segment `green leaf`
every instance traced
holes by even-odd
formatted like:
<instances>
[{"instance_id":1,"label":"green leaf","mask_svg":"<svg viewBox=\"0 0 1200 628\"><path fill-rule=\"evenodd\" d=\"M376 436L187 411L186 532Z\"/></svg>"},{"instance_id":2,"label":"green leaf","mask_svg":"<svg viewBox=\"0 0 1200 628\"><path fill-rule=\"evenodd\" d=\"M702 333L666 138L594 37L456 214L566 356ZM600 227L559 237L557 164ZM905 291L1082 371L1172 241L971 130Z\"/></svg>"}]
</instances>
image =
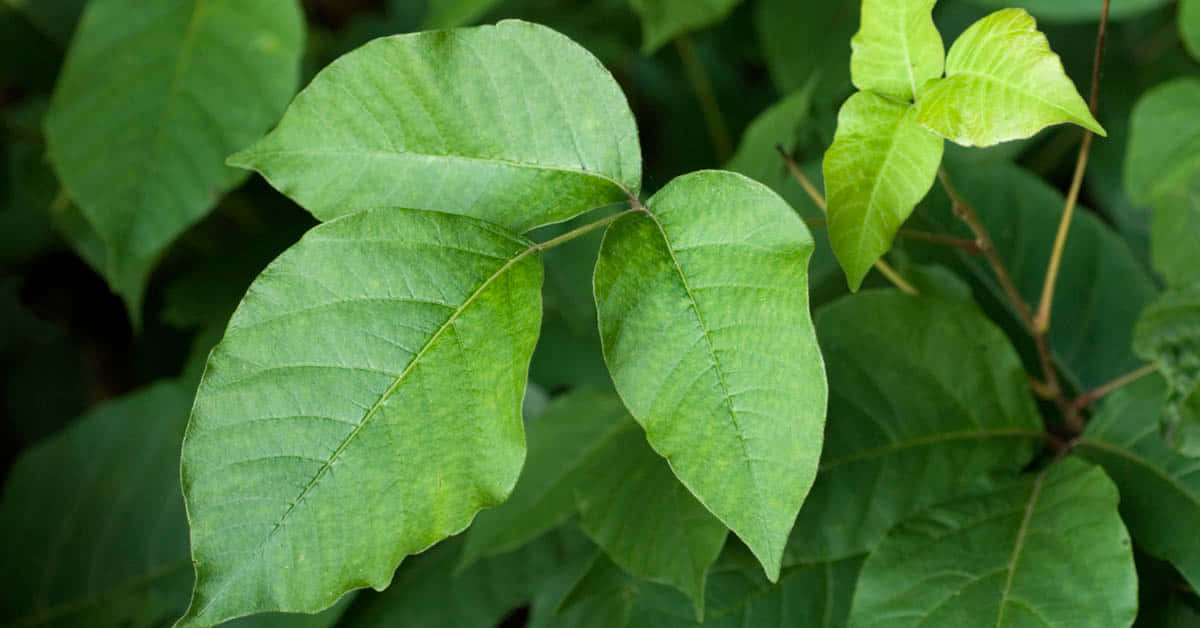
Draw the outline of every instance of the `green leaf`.
<instances>
[{"instance_id":1,"label":"green leaf","mask_svg":"<svg viewBox=\"0 0 1200 628\"><path fill-rule=\"evenodd\" d=\"M244 173L223 165L226 156L257 138L275 120L296 88L303 37L303 16L295 0L170 0L147 5L139 0L94 0L87 5L60 75L45 124L50 159L60 179L103 244L105 257L101 271L114 291L121 295L137 323L146 280L159 256L178 235L209 212L222 194L246 178Z\"/></svg>"},{"instance_id":2,"label":"green leaf","mask_svg":"<svg viewBox=\"0 0 1200 628\"><path fill-rule=\"evenodd\" d=\"M946 78L927 83L919 92L916 120L938 134L964 146L990 146L998 143L1030 137L1047 126L1062 123L1077 124L1103 136L1106 132L1089 112L1088 107L1065 72L1058 55L1052 52L1044 35L1036 29L1036 21L1021 9L1004 9L981 19L965 31L951 46L946 61Z\"/></svg>"},{"instance_id":3,"label":"green leaf","mask_svg":"<svg viewBox=\"0 0 1200 628\"><path fill-rule=\"evenodd\" d=\"M1101 410L1090 422L1077 450L1080 454L1103 467L1116 483L1121 493L1120 513L1140 548L1154 556L1172 563L1194 589L1200 589L1200 538L1190 523L1200 517L1200 464L1194 459L1168 449L1158 428L1163 412L1167 386L1161 377L1149 376L1118 390L1105 399Z\"/></svg>"},{"instance_id":4,"label":"green leaf","mask_svg":"<svg viewBox=\"0 0 1200 628\"><path fill-rule=\"evenodd\" d=\"M521 414L527 371L540 320L541 267L537 247L490 224L466 217L413 210L364 211L317 227L277 259L253 283L208 362L189 424L182 456L183 485L190 516L197 586L183 626L207 625L248 613L269 610L312 612L328 606L349 589L365 586L384 589L401 559L465 528L479 509L497 505L511 493L525 455Z\"/></svg>"},{"instance_id":5,"label":"green leaf","mask_svg":"<svg viewBox=\"0 0 1200 628\"><path fill-rule=\"evenodd\" d=\"M891 248L896 232L933 185L942 156L944 141L914 122L914 108L868 92L859 92L849 98L839 111L837 133L833 144L825 154L823 166L829 217L829 236L835 253L845 272L851 290L856 291L875 262Z\"/></svg>"},{"instance_id":6,"label":"green leaf","mask_svg":"<svg viewBox=\"0 0 1200 628\"><path fill-rule=\"evenodd\" d=\"M1187 288L1170 291L1160 296L1144 310L1134 330L1134 349L1141 358L1154 362L1169 384L1168 405L1165 418L1168 435L1183 423L1188 411L1184 404L1200 389L1200 283ZM1192 455L1200 455L1200 451L1188 451Z\"/></svg>"},{"instance_id":7,"label":"green leaf","mask_svg":"<svg viewBox=\"0 0 1200 628\"><path fill-rule=\"evenodd\" d=\"M605 358L622 400L646 431L649 444L669 461L676 475L710 511L747 543L772 580L778 577L784 542L816 472L825 412L826 390L824 370L808 312L806 267L813 248L812 239L795 213L769 189L738 174L705 170L675 179L649 200L644 211L630 212L608 227L596 267L594 286Z\"/></svg>"},{"instance_id":8,"label":"green leaf","mask_svg":"<svg viewBox=\"0 0 1200 628\"><path fill-rule=\"evenodd\" d=\"M968 0L974 5L995 9L1014 7L1025 9L1042 20L1058 22L1099 22L1103 4L1092 0ZM1111 0L1110 11L1110 20L1120 20L1132 18L1167 4L1168 0Z\"/></svg>"},{"instance_id":9,"label":"green leaf","mask_svg":"<svg viewBox=\"0 0 1200 628\"><path fill-rule=\"evenodd\" d=\"M1181 38L1189 53L1196 59L1200 61L1200 1L1194 0L1181 0L1179 7L1179 25Z\"/></svg>"},{"instance_id":10,"label":"green leaf","mask_svg":"<svg viewBox=\"0 0 1200 628\"><path fill-rule=\"evenodd\" d=\"M781 147L790 153L795 147L799 133L809 120L815 80L785 97L755 117L744 132L734 155L726 165L726 169L743 174L764 183L770 183L773 174L782 170L785 166L777 147Z\"/></svg>"},{"instance_id":11,"label":"green leaf","mask_svg":"<svg viewBox=\"0 0 1200 628\"><path fill-rule=\"evenodd\" d=\"M862 567L850 616L851 626L1113 626L1131 626L1137 613L1137 581L1129 536L1117 513L1118 491L1102 470L1071 457L1029 478L990 491L931 508L892 529Z\"/></svg>"},{"instance_id":12,"label":"green leaf","mask_svg":"<svg viewBox=\"0 0 1200 628\"><path fill-rule=\"evenodd\" d=\"M595 554L594 548L578 530L564 528L547 533L521 549L482 560L463 571L456 571L457 556L463 545L461 538L450 539L413 558L400 567L392 585L380 595L363 595L339 623L339 628L448 627L492 627L500 624L507 614L530 600L538 589L561 572L578 570Z\"/></svg>"},{"instance_id":13,"label":"green leaf","mask_svg":"<svg viewBox=\"0 0 1200 628\"><path fill-rule=\"evenodd\" d=\"M913 101L926 81L942 76L945 57L945 52L940 34L932 19L932 10L937 0L863 0L861 28L852 39L851 73L853 84L861 90L868 90L905 102Z\"/></svg>"},{"instance_id":14,"label":"green leaf","mask_svg":"<svg viewBox=\"0 0 1200 628\"><path fill-rule=\"evenodd\" d=\"M891 526L924 507L991 485L991 477L1014 474L1028 464L1041 438L1041 421L1019 359L1006 337L971 305L911 296L890 290L862 292L819 309L816 319L818 334L829 371L830 402L820 474L798 519L788 552L790 562L813 562L852 556L873 548Z\"/></svg>"},{"instance_id":15,"label":"green leaf","mask_svg":"<svg viewBox=\"0 0 1200 628\"><path fill-rule=\"evenodd\" d=\"M22 575L8 580L0 595L0 620L6 625L45 626L147 626L170 619L185 606L189 584L186 526L176 473L179 447L191 398L188 390L172 383L161 383L97 407L69 427L24 453L8 475L0 508L0 533L20 543L6 543L0 553L0 565L6 573ZM129 439L136 434L136 446Z\"/></svg>"},{"instance_id":16,"label":"green leaf","mask_svg":"<svg viewBox=\"0 0 1200 628\"><path fill-rule=\"evenodd\" d=\"M846 42L852 37L859 25L860 2L854 0L830 2L798 2L794 0L760 0L756 4L754 18L756 29L762 43L764 56L773 81L781 93L788 93L803 88L817 76L818 82L815 97L819 99L840 99L852 88L849 71L851 51Z\"/></svg>"},{"instance_id":17,"label":"green leaf","mask_svg":"<svg viewBox=\"0 0 1200 628\"><path fill-rule=\"evenodd\" d=\"M463 26L472 24L494 7L499 4L499 0L427 0L428 9L424 19L424 29L443 29Z\"/></svg>"},{"instance_id":18,"label":"green leaf","mask_svg":"<svg viewBox=\"0 0 1200 628\"><path fill-rule=\"evenodd\" d=\"M1156 199L1151 225L1151 250L1154 267L1171 285L1184 286L1200 282L1200 264L1196 264L1196 251L1200 249L1200 175L1187 185L1164 193Z\"/></svg>"},{"instance_id":19,"label":"green leaf","mask_svg":"<svg viewBox=\"0 0 1200 628\"><path fill-rule=\"evenodd\" d=\"M277 188L323 220L368 208L396 206L435 210L479 217L521 232L539 225L561 221L587 210L638 195L642 160L634 120L618 84L591 54L562 35L539 25L510 20L491 26L394 36L375 40L331 63L298 95L275 130L253 146L229 158L231 164L258 170Z\"/></svg>"},{"instance_id":20,"label":"green leaf","mask_svg":"<svg viewBox=\"0 0 1200 628\"><path fill-rule=\"evenodd\" d=\"M706 574L725 544L727 530L673 475L670 466L647 445L643 431L631 420L626 424L634 429L623 430L607 443L578 489L582 528L614 562L633 575L677 588L691 598L698 621L704 616Z\"/></svg>"},{"instance_id":21,"label":"green leaf","mask_svg":"<svg viewBox=\"0 0 1200 628\"><path fill-rule=\"evenodd\" d=\"M1067 374L1067 381L1080 390L1094 389L1144 364L1132 351L1132 329L1143 308L1158 291L1152 279L1121 238L1091 212L1082 208L1074 213L1069 242L1064 251L1053 308L1054 316L1048 338L1054 359ZM1036 304L1041 292L1047 263L1064 204L1060 192L1032 174L1010 163L993 162L981 164L948 160L945 165L954 184L969 201L992 236L997 252L1026 302ZM927 252L964 273L974 284L976 297L983 300L992 319L1006 324L1012 338L1024 343L1027 336L985 259L945 247L934 247ZM971 238L971 234L955 216L940 191L922 206L920 228ZM1028 364L1037 364L1031 343L1021 349L1029 358Z\"/></svg>"},{"instance_id":22,"label":"green leaf","mask_svg":"<svg viewBox=\"0 0 1200 628\"><path fill-rule=\"evenodd\" d=\"M676 37L692 31L706 28L723 20L742 0L630 0L631 5L641 18L643 33L643 52L647 54L652 53Z\"/></svg>"},{"instance_id":23,"label":"green leaf","mask_svg":"<svg viewBox=\"0 0 1200 628\"><path fill-rule=\"evenodd\" d=\"M622 433L636 427L618 398L611 394L591 391L578 391L558 398L528 425L527 458L519 480L509 499L499 507L481 512L467 533L460 568L466 568L479 559L517 548L563 522L576 511L577 494L586 478L585 472L590 466L601 464L610 442Z\"/></svg>"}]
</instances>

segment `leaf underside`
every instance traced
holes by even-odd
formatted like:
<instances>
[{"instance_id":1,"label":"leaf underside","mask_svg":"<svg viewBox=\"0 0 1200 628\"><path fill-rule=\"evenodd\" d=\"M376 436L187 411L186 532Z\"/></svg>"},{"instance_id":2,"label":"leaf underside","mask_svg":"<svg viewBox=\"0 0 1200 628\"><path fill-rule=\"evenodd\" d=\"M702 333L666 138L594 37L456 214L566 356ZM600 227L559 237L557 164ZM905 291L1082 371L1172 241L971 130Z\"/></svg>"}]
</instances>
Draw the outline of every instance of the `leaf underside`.
<instances>
[{"instance_id":1,"label":"leaf underside","mask_svg":"<svg viewBox=\"0 0 1200 628\"><path fill-rule=\"evenodd\" d=\"M528 366L540 323L541 264L536 248L499 228L471 218L414 210L391 209L362 212L316 227L268 267L252 285L210 358L198 391L183 450L182 471L198 584L183 626L208 625L243 614L276 609L311 612L327 607L347 590L363 586L386 587L399 560L465 528L479 509L500 504L511 492L525 456L521 411Z\"/></svg>"}]
</instances>

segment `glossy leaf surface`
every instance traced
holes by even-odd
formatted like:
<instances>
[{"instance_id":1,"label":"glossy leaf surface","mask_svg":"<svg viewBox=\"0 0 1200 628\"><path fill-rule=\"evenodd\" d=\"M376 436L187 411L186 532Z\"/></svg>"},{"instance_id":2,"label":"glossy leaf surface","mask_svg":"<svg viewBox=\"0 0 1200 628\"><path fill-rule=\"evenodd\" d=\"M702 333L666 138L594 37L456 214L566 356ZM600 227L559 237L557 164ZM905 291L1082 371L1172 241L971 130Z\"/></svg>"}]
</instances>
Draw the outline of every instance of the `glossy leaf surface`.
<instances>
[{"instance_id":1,"label":"glossy leaf surface","mask_svg":"<svg viewBox=\"0 0 1200 628\"><path fill-rule=\"evenodd\" d=\"M997 626L1131 626L1137 613L1137 581L1129 535L1117 514L1118 490L1102 470L1077 459L1067 459L1029 478L992 491L933 507L893 528L863 565L850 616L850 626Z\"/></svg>"},{"instance_id":2,"label":"glossy leaf surface","mask_svg":"<svg viewBox=\"0 0 1200 628\"><path fill-rule=\"evenodd\" d=\"M932 19L932 11L936 0L863 0L861 27L852 40L851 73L853 84L861 90L869 90L901 101L910 102L915 98L926 81L940 77L943 72L945 52L940 34Z\"/></svg>"},{"instance_id":3,"label":"glossy leaf surface","mask_svg":"<svg viewBox=\"0 0 1200 628\"><path fill-rule=\"evenodd\" d=\"M347 590L365 586L384 589L401 559L465 528L479 509L500 504L511 492L525 456L521 411L529 361L538 332L542 270L535 247L497 227L466 217L413 210L366 211L316 227L269 266L251 286L207 364L187 431L182 459L183 486L191 522L192 553L199 582L183 626L207 625L248 613L269 610L315 611L328 606Z\"/></svg>"},{"instance_id":4,"label":"glossy leaf surface","mask_svg":"<svg viewBox=\"0 0 1200 628\"><path fill-rule=\"evenodd\" d=\"M225 157L253 141L276 120L296 88L303 37L303 16L295 0L168 0L148 5L138 0L97 0L87 5L58 81L45 126L49 156L61 181L102 244L103 260L100 270L114 291L123 297L134 321L139 320L144 284L159 256L180 233L208 213L222 194L246 178L245 173L225 166Z\"/></svg>"},{"instance_id":5,"label":"glossy leaf surface","mask_svg":"<svg viewBox=\"0 0 1200 628\"><path fill-rule=\"evenodd\" d=\"M260 142L230 158L231 164L258 170L276 187L323 220L365 209L394 206L436 210L479 217L519 232L544 224L561 221L598 206L623 200L640 190L641 158L636 127L624 96L616 82L591 54L560 34L541 26L509 19L494 26L393 36L374 40L328 65L294 101L277 128Z\"/></svg>"},{"instance_id":6,"label":"glossy leaf surface","mask_svg":"<svg viewBox=\"0 0 1200 628\"><path fill-rule=\"evenodd\" d=\"M1065 72L1059 56L1051 51L1045 36L1037 30L1036 20L1023 10L1005 9L985 17L966 30L951 46L946 59L946 77L923 86L918 99L916 121L942 136L964 146L990 146L998 143L1030 137L1046 126L1062 123L1075 123L1103 136L1106 132L1092 116L1086 104Z\"/></svg>"},{"instance_id":7,"label":"glossy leaf surface","mask_svg":"<svg viewBox=\"0 0 1200 628\"><path fill-rule=\"evenodd\" d=\"M790 207L764 186L731 172L703 171L673 180L646 203L646 210L630 212L609 226L597 263L594 284L605 357L618 392L636 420L645 428L650 445L670 462L673 471L710 511L747 543L772 579L777 578L787 534L812 481L820 451L826 396L825 374L808 311L806 266L813 247L810 234Z\"/></svg>"},{"instance_id":8,"label":"glossy leaf surface","mask_svg":"<svg viewBox=\"0 0 1200 628\"><path fill-rule=\"evenodd\" d=\"M851 290L856 291L876 260L889 250L900 226L932 186L941 160L944 143L941 138L914 122L915 109L870 92L859 92L850 97L839 112L837 130L833 145L825 154L823 165L829 220L829 235L834 252L845 271Z\"/></svg>"},{"instance_id":9,"label":"glossy leaf surface","mask_svg":"<svg viewBox=\"0 0 1200 628\"><path fill-rule=\"evenodd\" d=\"M797 521L788 550L788 562L811 562L848 557L871 550L889 528L920 509L990 484L991 476L1015 474L1029 462L1041 439L1041 422L1019 359L1006 337L971 305L910 296L894 291L870 291L831 303L817 312L817 330L829 369L830 403L820 474Z\"/></svg>"}]
</instances>

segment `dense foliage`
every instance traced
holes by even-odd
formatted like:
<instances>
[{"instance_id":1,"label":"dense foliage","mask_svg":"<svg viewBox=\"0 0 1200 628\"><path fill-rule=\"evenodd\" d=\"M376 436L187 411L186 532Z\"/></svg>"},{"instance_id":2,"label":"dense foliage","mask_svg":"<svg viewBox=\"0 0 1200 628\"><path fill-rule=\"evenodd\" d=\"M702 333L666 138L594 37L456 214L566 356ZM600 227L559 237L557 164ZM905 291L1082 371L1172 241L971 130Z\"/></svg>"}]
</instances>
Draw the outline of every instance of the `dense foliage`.
<instances>
[{"instance_id":1,"label":"dense foliage","mask_svg":"<svg viewBox=\"0 0 1200 628\"><path fill-rule=\"evenodd\" d=\"M6 472L0 507L1 624L19 626L737 626L1200 626L1200 0L42 0L0 3L0 354Z\"/></svg>"}]
</instances>

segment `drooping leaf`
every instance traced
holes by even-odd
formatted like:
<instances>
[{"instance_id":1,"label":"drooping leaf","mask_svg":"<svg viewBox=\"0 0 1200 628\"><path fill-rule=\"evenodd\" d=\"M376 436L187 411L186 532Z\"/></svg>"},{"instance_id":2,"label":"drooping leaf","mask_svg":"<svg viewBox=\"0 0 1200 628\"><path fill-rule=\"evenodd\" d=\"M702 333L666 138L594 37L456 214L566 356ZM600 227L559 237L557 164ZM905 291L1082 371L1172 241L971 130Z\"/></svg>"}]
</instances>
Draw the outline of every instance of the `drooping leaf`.
<instances>
[{"instance_id":1,"label":"drooping leaf","mask_svg":"<svg viewBox=\"0 0 1200 628\"><path fill-rule=\"evenodd\" d=\"M1137 581L1129 535L1117 512L1118 491L1102 469L1070 457L1032 476L988 492L933 507L893 528L863 565L850 615L851 626L882 626L1131 626L1137 613Z\"/></svg>"},{"instance_id":2,"label":"drooping leaf","mask_svg":"<svg viewBox=\"0 0 1200 628\"><path fill-rule=\"evenodd\" d=\"M1157 375L1144 378L1116 391L1104 400L1100 412L1091 420L1077 450L1080 454L1103 467L1120 489L1121 497L1120 509L1122 517L1140 548L1153 556L1171 562L1194 589L1200 588L1200 540L1191 524L1200 514L1200 461L1169 449L1162 437L1159 426L1164 410L1167 384Z\"/></svg>"},{"instance_id":3,"label":"drooping leaf","mask_svg":"<svg viewBox=\"0 0 1200 628\"><path fill-rule=\"evenodd\" d=\"M729 172L703 171L675 179L649 200L644 211L630 212L609 226L597 263L594 285L605 357L618 392L636 420L645 428L650 445L670 462L673 471L710 511L747 543L773 581L778 576L786 536L814 476L821 443L826 395L824 370L808 312L806 266L813 247L811 236L793 211L765 186Z\"/></svg>"},{"instance_id":4,"label":"drooping leaf","mask_svg":"<svg viewBox=\"0 0 1200 628\"><path fill-rule=\"evenodd\" d=\"M499 0L427 0L427 12L424 19L424 29L443 29L464 26L474 23L478 19L499 3Z\"/></svg>"},{"instance_id":5,"label":"drooping leaf","mask_svg":"<svg viewBox=\"0 0 1200 628\"><path fill-rule=\"evenodd\" d=\"M1048 340L1055 360L1066 373L1068 381L1079 390L1094 389L1144 364L1132 351L1132 331L1137 318L1158 290L1154 282L1123 240L1092 213L1081 208L1074 215L1068 244L1064 250ZM998 253L1026 303L1037 303L1042 289L1046 267L1063 207L1062 193L1029 172L1009 163L992 162L983 167L972 162L947 160L945 164L953 183L973 207L992 237ZM927 251L971 280L991 317L1011 330L1010 337L1023 341L1027 336L985 259L940 246ZM953 213L941 190L922 205L919 227L969 238L972 234Z\"/></svg>"},{"instance_id":6,"label":"drooping leaf","mask_svg":"<svg viewBox=\"0 0 1200 628\"><path fill-rule=\"evenodd\" d=\"M507 614L530 600L546 581L565 571L576 571L595 554L595 549L577 529L561 528L547 533L521 549L481 560L465 570L457 572L458 555L463 545L461 538L449 539L408 561L400 567L392 584L384 593L373 595L363 594L337 625L342 628L443 627L466 628L470 627L487 628L499 625Z\"/></svg>"},{"instance_id":7,"label":"drooping leaf","mask_svg":"<svg viewBox=\"0 0 1200 628\"><path fill-rule=\"evenodd\" d=\"M840 99L852 88L849 69L851 50L846 44L858 29L861 3L857 0L822 2L798 2L794 0L759 0L755 9L755 25L764 49L764 56L773 80L781 93L789 93L802 88L818 76L818 83L814 96L818 99Z\"/></svg>"},{"instance_id":8,"label":"drooping leaf","mask_svg":"<svg viewBox=\"0 0 1200 628\"><path fill-rule=\"evenodd\" d=\"M297 85L304 19L295 0L169 0L148 5L138 0L96 0L87 4L58 81L45 125L50 160L81 214L103 243L105 257L101 271L111 286L125 301L134 321L139 320L144 284L158 257L180 233L208 213L222 194L244 179L246 173L224 166L226 156L250 143L275 121Z\"/></svg>"},{"instance_id":9,"label":"drooping leaf","mask_svg":"<svg viewBox=\"0 0 1200 628\"><path fill-rule=\"evenodd\" d=\"M1200 3L1196 0L1181 0L1178 14L1180 33L1184 45L1193 57L1200 61Z\"/></svg>"},{"instance_id":10,"label":"drooping leaf","mask_svg":"<svg viewBox=\"0 0 1200 628\"><path fill-rule=\"evenodd\" d=\"M1172 285L1183 286L1200 281L1200 265L1195 263L1194 252L1200 245L1200 124L1193 112L1200 106L1200 79L1181 78L1150 90L1138 102L1131 117L1129 145L1125 163L1125 186L1134 203L1154 209L1151 224L1151 253L1156 270Z\"/></svg>"},{"instance_id":11,"label":"drooping leaf","mask_svg":"<svg viewBox=\"0 0 1200 628\"><path fill-rule=\"evenodd\" d=\"M945 52L940 34L932 19L932 10L937 0L863 0L861 27L852 40L851 73L853 84L861 90L868 90L905 102L913 101L926 81L940 77L943 72Z\"/></svg>"},{"instance_id":12,"label":"drooping leaf","mask_svg":"<svg viewBox=\"0 0 1200 628\"><path fill-rule=\"evenodd\" d=\"M1183 422L1189 410L1184 405L1200 388L1200 283L1189 287L1166 292L1145 308L1134 330L1134 347L1139 356L1155 363L1169 384L1166 417L1168 435ZM1200 451L1184 451L1191 454L1200 454Z\"/></svg>"},{"instance_id":13,"label":"drooping leaf","mask_svg":"<svg viewBox=\"0 0 1200 628\"><path fill-rule=\"evenodd\" d=\"M647 446L644 431L629 419L630 429L623 430L607 443L577 490L580 501L581 526L614 562L632 575L675 587L691 598L698 620L704 616L706 574L725 544L727 530L675 477L667 463Z\"/></svg>"},{"instance_id":14,"label":"drooping leaf","mask_svg":"<svg viewBox=\"0 0 1200 628\"><path fill-rule=\"evenodd\" d=\"M399 560L465 528L479 509L500 504L511 492L526 453L520 416L527 371L539 324L541 268L536 247L492 225L467 217L413 210L390 209L361 212L317 227L270 265L252 285L210 358L198 391L183 450L182 471L198 585L182 626L208 625L230 617L267 610L317 611L356 586L386 587Z\"/></svg>"},{"instance_id":15,"label":"drooping leaf","mask_svg":"<svg viewBox=\"0 0 1200 628\"><path fill-rule=\"evenodd\" d=\"M576 511L577 492L586 478L585 471L592 465L603 464L600 456L608 451L608 444L624 431L637 428L615 395L585 390L567 394L553 401L546 411L532 420L528 426L527 459L512 496L499 507L481 512L467 532L461 560L463 569L481 558L516 549L566 520Z\"/></svg>"},{"instance_id":16,"label":"drooping leaf","mask_svg":"<svg viewBox=\"0 0 1200 628\"><path fill-rule=\"evenodd\" d=\"M1025 9L1040 19L1057 22L1099 22L1103 4L1089 0L969 0L972 4L995 9L1014 7ZM1138 16L1166 4L1170 0L1111 0L1110 9L1110 20L1121 20Z\"/></svg>"},{"instance_id":17,"label":"drooping leaf","mask_svg":"<svg viewBox=\"0 0 1200 628\"><path fill-rule=\"evenodd\" d=\"M643 44L642 48L645 53L652 53L676 37L691 31L702 29L722 21L742 0L630 0L631 4L641 17L643 33Z\"/></svg>"},{"instance_id":18,"label":"drooping leaf","mask_svg":"<svg viewBox=\"0 0 1200 628\"><path fill-rule=\"evenodd\" d=\"M641 159L635 122L618 84L590 53L560 34L538 25L508 19L494 26L393 36L375 40L329 64L295 100L276 129L256 144L230 158L231 164L258 170L276 187L323 220L374 207L401 206L476 216L519 231L569 218L590 209L636 196L640 188Z\"/></svg>"},{"instance_id":19,"label":"drooping leaf","mask_svg":"<svg viewBox=\"0 0 1200 628\"><path fill-rule=\"evenodd\" d=\"M890 249L896 232L933 185L942 156L944 143L942 139L914 122L915 109L870 92L859 92L850 97L839 112L837 133L833 144L825 154L823 168L829 217L829 236L835 253L845 272L851 290L856 291L875 262Z\"/></svg>"},{"instance_id":20,"label":"drooping leaf","mask_svg":"<svg viewBox=\"0 0 1200 628\"><path fill-rule=\"evenodd\" d=\"M817 330L830 374L830 402L821 467L816 483L798 518L788 550L790 562L816 562L860 554L874 547L890 527L924 507L991 485L992 477L1015 474L1029 462L1041 437L1041 421L1019 359L1006 337L971 305L905 295L895 291L868 291L827 305L817 312Z\"/></svg>"},{"instance_id":21,"label":"drooping leaf","mask_svg":"<svg viewBox=\"0 0 1200 628\"><path fill-rule=\"evenodd\" d=\"M926 84L918 95L916 121L942 136L965 146L990 146L998 143L1030 137L1047 126L1063 123L1074 123L1101 135L1105 133L1065 72L1058 55L1051 51L1045 36L1037 30L1034 18L1021 9L1004 9L985 17L966 30L952 45L946 59L946 77Z\"/></svg>"}]
</instances>

